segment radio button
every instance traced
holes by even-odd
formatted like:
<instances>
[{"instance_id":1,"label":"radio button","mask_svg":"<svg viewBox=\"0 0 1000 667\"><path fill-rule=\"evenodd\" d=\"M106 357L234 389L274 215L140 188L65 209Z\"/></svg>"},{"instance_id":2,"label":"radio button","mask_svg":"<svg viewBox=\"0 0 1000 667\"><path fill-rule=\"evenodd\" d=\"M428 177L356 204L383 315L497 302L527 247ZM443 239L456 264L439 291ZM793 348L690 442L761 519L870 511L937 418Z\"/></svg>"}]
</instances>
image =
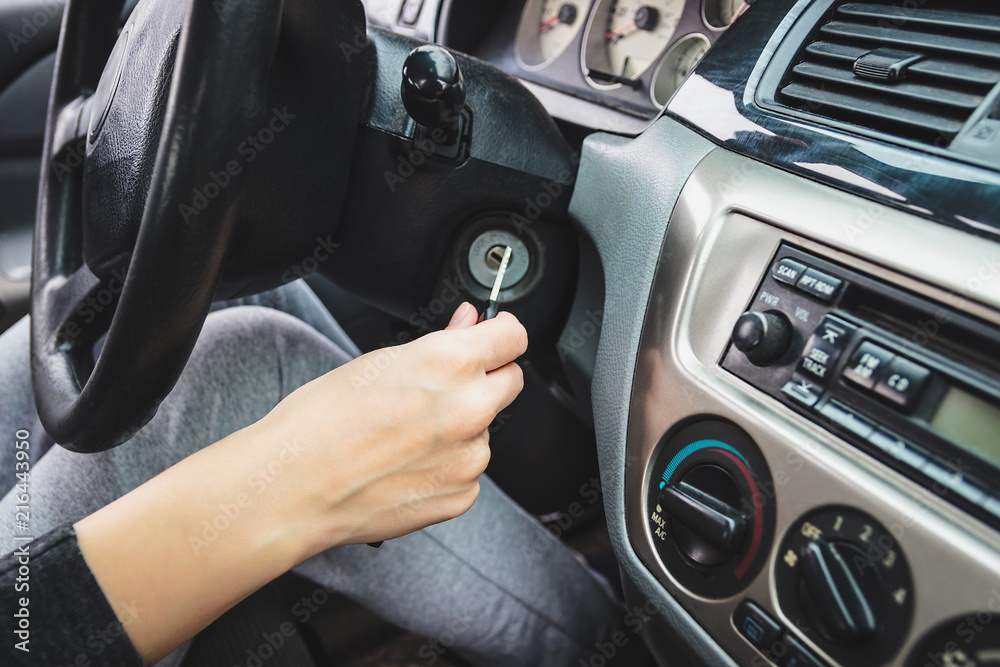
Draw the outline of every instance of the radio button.
<instances>
[{"instance_id":1,"label":"radio button","mask_svg":"<svg viewBox=\"0 0 1000 667\"><path fill-rule=\"evenodd\" d=\"M740 633L755 647L765 653L781 638L783 628L754 603L744 600L733 613L733 622Z\"/></svg>"},{"instance_id":2,"label":"radio button","mask_svg":"<svg viewBox=\"0 0 1000 667\"><path fill-rule=\"evenodd\" d=\"M788 650L788 654L782 663L783 667L822 667L823 663L810 652L795 636L787 632L784 638Z\"/></svg>"},{"instance_id":3,"label":"radio button","mask_svg":"<svg viewBox=\"0 0 1000 667\"><path fill-rule=\"evenodd\" d=\"M985 509L1000 519L1000 499L993 497L988 497L982 505Z\"/></svg>"},{"instance_id":4,"label":"radio button","mask_svg":"<svg viewBox=\"0 0 1000 667\"><path fill-rule=\"evenodd\" d=\"M895 357L893 353L870 342L864 342L856 351L843 371L844 378L866 389L870 390L874 388L878 380L884 373L885 369Z\"/></svg>"},{"instance_id":5,"label":"radio button","mask_svg":"<svg viewBox=\"0 0 1000 667\"><path fill-rule=\"evenodd\" d=\"M902 462L915 469L920 470L928 463L927 459L920 453L908 446L906 442L887 433L882 431L876 430L869 436L868 441L894 458Z\"/></svg>"},{"instance_id":6,"label":"radio button","mask_svg":"<svg viewBox=\"0 0 1000 667\"><path fill-rule=\"evenodd\" d=\"M820 387L815 383L797 374L782 387L782 392L807 407L813 407L819 399L820 395L819 391Z\"/></svg>"},{"instance_id":7,"label":"radio button","mask_svg":"<svg viewBox=\"0 0 1000 667\"><path fill-rule=\"evenodd\" d=\"M839 279L819 271L815 269L808 268L795 285L799 290L825 301L832 301L843 282Z\"/></svg>"},{"instance_id":8,"label":"radio button","mask_svg":"<svg viewBox=\"0 0 1000 667\"><path fill-rule=\"evenodd\" d=\"M965 480L962 473L957 470L950 470L934 462L927 462L922 469L923 473L948 490L977 505L981 504L986 497L985 493Z\"/></svg>"},{"instance_id":9,"label":"radio button","mask_svg":"<svg viewBox=\"0 0 1000 667\"><path fill-rule=\"evenodd\" d=\"M800 375L825 385L829 378L832 369L843 350L853 330L852 326L830 316L826 316L807 342L798 369Z\"/></svg>"},{"instance_id":10,"label":"radio button","mask_svg":"<svg viewBox=\"0 0 1000 667\"><path fill-rule=\"evenodd\" d=\"M871 424L864 420L848 409L836 402L830 401L821 407L818 412L834 423L862 438L868 439L875 429Z\"/></svg>"},{"instance_id":11,"label":"radio button","mask_svg":"<svg viewBox=\"0 0 1000 667\"><path fill-rule=\"evenodd\" d=\"M930 372L925 368L902 357L896 357L888 365L875 386L875 392L901 409L907 412L911 411L923 388L930 376Z\"/></svg>"},{"instance_id":12,"label":"radio button","mask_svg":"<svg viewBox=\"0 0 1000 667\"><path fill-rule=\"evenodd\" d=\"M785 258L777 261L772 270L772 276L777 281L791 285L795 285L803 273L807 270L808 266L789 258Z\"/></svg>"}]
</instances>

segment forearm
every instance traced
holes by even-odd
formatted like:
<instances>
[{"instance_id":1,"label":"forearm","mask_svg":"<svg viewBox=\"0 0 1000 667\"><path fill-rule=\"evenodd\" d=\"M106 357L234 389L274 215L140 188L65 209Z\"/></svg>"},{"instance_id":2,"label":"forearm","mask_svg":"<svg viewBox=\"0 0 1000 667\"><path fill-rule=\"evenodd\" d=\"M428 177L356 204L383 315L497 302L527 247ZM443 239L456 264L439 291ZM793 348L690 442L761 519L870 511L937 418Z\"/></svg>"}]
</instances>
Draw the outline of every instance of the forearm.
<instances>
[{"instance_id":1,"label":"forearm","mask_svg":"<svg viewBox=\"0 0 1000 667\"><path fill-rule=\"evenodd\" d=\"M264 434L252 427L236 433L186 459L130 493L75 524L80 548L100 585L146 665L152 663L195 634L244 597L308 557L297 534L295 508L281 507L279 494L268 493L268 469L281 475L282 456L294 456L294 452L260 442Z\"/></svg>"},{"instance_id":2,"label":"forearm","mask_svg":"<svg viewBox=\"0 0 1000 667\"><path fill-rule=\"evenodd\" d=\"M524 383L520 370L512 360L524 352L527 342L523 328L506 313L475 327L476 310L462 307L450 326L457 330L434 333L410 344L365 355L297 389L260 421L195 454L75 525L81 551L113 609L136 609L125 630L147 664L157 660L263 584L319 552L337 545L387 540L460 515L469 509L479 492L478 480L489 460L488 425L515 398Z\"/></svg>"}]
</instances>

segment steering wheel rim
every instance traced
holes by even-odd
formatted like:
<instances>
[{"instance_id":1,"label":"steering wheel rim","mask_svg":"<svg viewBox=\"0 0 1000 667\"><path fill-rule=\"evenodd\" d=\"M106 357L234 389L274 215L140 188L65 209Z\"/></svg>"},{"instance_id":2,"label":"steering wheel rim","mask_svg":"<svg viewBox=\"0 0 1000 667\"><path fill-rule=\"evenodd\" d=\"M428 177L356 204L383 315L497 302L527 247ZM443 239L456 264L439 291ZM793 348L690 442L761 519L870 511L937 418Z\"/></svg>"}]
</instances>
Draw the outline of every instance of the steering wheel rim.
<instances>
[{"instance_id":1,"label":"steering wheel rim","mask_svg":"<svg viewBox=\"0 0 1000 667\"><path fill-rule=\"evenodd\" d=\"M162 130L136 242L124 277L98 278L84 260L83 231L85 223L82 202L82 169L59 174L60 161L88 129L88 114L105 112L90 107L107 58L116 40L116 27L122 4L70 0L65 10L47 116L35 233L32 286L31 364L37 409L44 429L61 445L77 453L106 450L127 440L150 420L179 377L195 344L222 275L239 208L239 188L222 189L214 205L222 214L186 220L181 212L194 190L209 182L223 149L260 121L269 66L278 38L283 2L247 0L236 3L190 0L183 19ZM96 298L112 316L87 319L86 300ZM91 355L106 324L108 333L95 363Z\"/></svg>"}]
</instances>

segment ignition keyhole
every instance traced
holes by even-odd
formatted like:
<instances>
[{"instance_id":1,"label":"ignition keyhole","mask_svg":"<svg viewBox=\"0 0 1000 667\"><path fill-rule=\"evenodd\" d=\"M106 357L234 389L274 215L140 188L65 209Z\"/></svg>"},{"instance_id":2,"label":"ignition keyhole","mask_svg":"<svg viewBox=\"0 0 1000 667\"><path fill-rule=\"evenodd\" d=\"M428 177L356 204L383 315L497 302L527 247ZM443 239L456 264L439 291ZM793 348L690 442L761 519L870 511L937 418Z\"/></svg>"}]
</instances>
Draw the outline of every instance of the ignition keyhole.
<instances>
[{"instance_id":1,"label":"ignition keyhole","mask_svg":"<svg viewBox=\"0 0 1000 667\"><path fill-rule=\"evenodd\" d=\"M502 245L497 245L492 247L487 251L486 260L487 265L490 269L495 271L499 270L506 247ZM513 259L513 252L511 256L511 262Z\"/></svg>"}]
</instances>

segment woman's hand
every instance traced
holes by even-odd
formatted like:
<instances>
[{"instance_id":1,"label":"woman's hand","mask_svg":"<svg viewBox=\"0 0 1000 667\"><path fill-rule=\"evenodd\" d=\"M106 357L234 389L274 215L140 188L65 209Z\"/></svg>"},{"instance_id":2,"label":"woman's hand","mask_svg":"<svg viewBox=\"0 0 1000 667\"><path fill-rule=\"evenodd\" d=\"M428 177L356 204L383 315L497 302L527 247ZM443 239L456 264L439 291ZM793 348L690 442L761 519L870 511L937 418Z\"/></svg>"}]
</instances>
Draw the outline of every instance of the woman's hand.
<instances>
[{"instance_id":1,"label":"woman's hand","mask_svg":"<svg viewBox=\"0 0 1000 667\"><path fill-rule=\"evenodd\" d=\"M478 325L476 310L463 303L448 328L407 344L367 354L296 390L262 420L198 452L75 525L80 548L113 609L142 609L125 630L147 665L154 662L199 631L249 593L313 555L333 546L395 537L459 515L471 507L478 493L478 478L489 462L488 427L495 415L512 401L522 388L521 370L513 361L527 349L526 331L508 312ZM236 516L210 545L196 537L222 512ZM254 471L278 470L264 479Z\"/></svg>"},{"instance_id":2,"label":"woman's hand","mask_svg":"<svg viewBox=\"0 0 1000 667\"><path fill-rule=\"evenodd\" d=\"M477 311L463 303L446 330L432 333L405 345L378 350L365 355L296 390L251 429L254 439L279 448L295 444L298 455L283 478L294 487L303 505L295 514L304 517L311 555L338 544L368 542L396 537L460 515L471 507L479 492L478 480L490 459L488 428L494 417L516 397L524 385L521 370L513 361L527 350L527 333L513 315L501 312L496 318L476 325ZM289 490L275 488L275 493L287 497Z\"/></svg>"}]
</instances>

